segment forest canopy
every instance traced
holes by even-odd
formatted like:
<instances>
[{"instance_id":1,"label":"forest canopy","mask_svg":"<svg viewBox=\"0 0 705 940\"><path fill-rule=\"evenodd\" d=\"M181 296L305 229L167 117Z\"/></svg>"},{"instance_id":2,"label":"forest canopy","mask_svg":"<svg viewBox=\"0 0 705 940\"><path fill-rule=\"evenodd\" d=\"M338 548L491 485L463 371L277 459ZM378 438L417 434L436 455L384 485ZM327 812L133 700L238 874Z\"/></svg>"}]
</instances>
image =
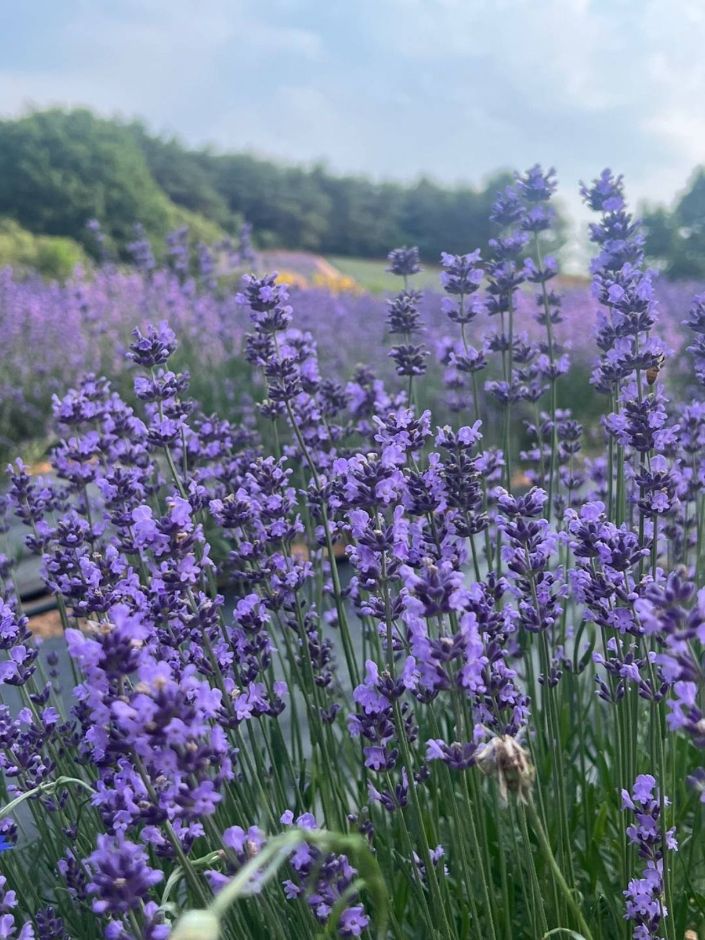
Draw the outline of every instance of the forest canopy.
<instances>
[{"instance_id":1,"label":"forest canopy","mask_svg":"<svg viewBox=\"0 0 705 940\"><path fill-rule=\"evenodd\" d=\"M371 181L363 177L334 175L321 165L306 167L290 166L244 153L222 153L188 148L177 139L152 135L142 123L105 119L83 109L69 111L54 109L0 122L0 215L13 219L31 233L70 237L90 251L96 247L85 223L95 217L117 252L123 256L133 234L135 221L141 223L148 235L159 243L170 229L186 222L205 241L231 231L245 218L253 225L258 244L361 257L383 257L395 244L418 243L423 257L436 260L443 250L458 252L485 245L490 234L487 218L493 194L509 177L500 172L478 189L468 186L444 187L424 177L411 184Z\"/></svg>"},{"instance_id":2,"label":"forest canopy","mask_svg":"<svg viewBox=\"0 0 705 940\"><path fill-rule=\"evenodd\" d=\"M85 223L97 218L113 252L124 259L138 221L159 250L167 231L188 224L194 239L212 242L234 232L244 219L252 224L258 246L308 250L324 254L370 258L383 258L392 246L417 244L424 259L437 261L442 251L457 253L485 247L492 234L488 217L494 192L511 178L507 171L499 171L477 188L469 185L444 186L424 176L412 183L376 182L362 176L334 174L320 164L308 167L288 165L248 153L224 153L188 147L177 138L153 135L142 122L102 118L85 109L50 109L0 121L0 218L11 220L29 235L68 238L91 254L97 245ZM693 278L705 275L705 169L699 168L673 207L650 207L644 213L648 255L672 278Z\"/></svg>"}]
</instances>

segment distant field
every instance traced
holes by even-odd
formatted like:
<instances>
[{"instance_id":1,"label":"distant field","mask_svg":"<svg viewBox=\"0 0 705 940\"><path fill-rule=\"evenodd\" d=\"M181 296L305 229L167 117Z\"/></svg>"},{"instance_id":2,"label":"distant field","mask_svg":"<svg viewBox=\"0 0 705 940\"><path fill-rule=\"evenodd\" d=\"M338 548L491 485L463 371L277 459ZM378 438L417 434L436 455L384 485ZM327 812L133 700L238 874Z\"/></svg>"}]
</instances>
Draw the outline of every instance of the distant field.
<instances>
[{"instance_id":1,"label":"distant field","mask_svg":"<svg viewBox=\"0 0 705 940\"><path fill-rule=\"evenodd\" d=\"M374 294L399 291L401 285L400 279L386 272L387 262L385 258L380 260L328 255L322 256L311 252L280 249L270 249L259 252L259 262L263 271L294 272L314 284L316 276L329 277L337 271L355 280L364 290ZM423 264L421 272L412 278L412 285L419 289L440 291L440 265ZM584 277L560 275L555 283L557 289L587 288L588 280Z\"/></svg>"},{"instance_id":2,"label":"distant field","mask_svg":"<svg viewBox=\"0 0 705 940\"><path fill-rule=\"evenodd\" d=\"M342 273L354 278L363 288L373 293L400 290L400 279L386 272L387 261L333 256L327 256L327 260ZM439 276L440 268L435 265L423 265L423 270L411 280L417 288L439 288Z\"/></svg>"}]
</instances>

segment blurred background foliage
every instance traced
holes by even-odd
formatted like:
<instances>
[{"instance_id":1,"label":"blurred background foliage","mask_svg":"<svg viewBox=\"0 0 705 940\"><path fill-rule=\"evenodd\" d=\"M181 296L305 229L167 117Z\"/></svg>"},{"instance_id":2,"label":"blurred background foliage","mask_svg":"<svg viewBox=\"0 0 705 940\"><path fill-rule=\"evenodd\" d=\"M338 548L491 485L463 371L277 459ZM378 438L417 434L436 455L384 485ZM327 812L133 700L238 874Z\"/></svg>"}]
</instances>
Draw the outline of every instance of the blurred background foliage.
<instances>
[{"instance_id":1,"label":"blurred background foliage","mask_svg":"<svg viewBox=\"0 0 705 940\"><path fill-rule=\"evenodd\" d=\"M671 209L660 207L649 208L643 213L647 236L646 246L649 256L660 261L666 275L674 279L699 278L705 275L705 167L700 167L693 174L685 190Z\"/></svg>"},{"instance_id":2,"label":"blurred background foliage","mask_svg":"<svg viewBox=\"0 0 705 940\"><path fill-rule=\"evenodd\" d=\"M187 224L194 239L213 243L233 233L245 218L253 225L258 247L305 250L337 258L383 259L392 246L417 244L425 261L436 261L442 251L463 252L486 245L492 231L487 217L494 192L511 178L509 172L497 172L481 186L444 186L424 177L412 183L376 182L361 176L334 175L323 166L290 166L245 153L224 153L187 147L176 138L155 136L140 122L101 118L86 109L49 109L0 122L0 245L0 263L32 267L49 276L61 277L98 248L85 223L93 217L101 223L109 253L124 261L138 221L159 252L169 231ZM705 275L705 168L699 168L673 207L653 206L644 209L648 255L670 278L697 278ZM563 218L559 222L559 244L566 225ZM339 268L352 275L351 267L343 262Z\"/></svg>"},{"instance_id":3,"label":"blurred background foliage","mask_svg":"<svg viewBox=\"0 0 705 940\"><path fill-rule=\"evenodd\" d=\"M0 215L14 220L30 233L72 238L91 254L97 248L85 226L88 219L99 219L111 250L124 259L137 220L158 248L168 231L188 223L192 236L209 242L233 231L245 217L254 227L259 246L301 249L325 254L371 258L385 257L391 246L417 243L424 257L436 260L442 250L458 252L485 245L490 235L488 215L493 194L510 176L500 172L478 189L467 186L445 187L423 178L412 184L371 181L363 177L333 175L320 165L307 168L283 165L248 154L224 154L188 148L175 139L151 135L142 123L103 119L84 109L70 110L51 109L0 122Z\"/></svg>"},{"instance_id":4,"label":"blurred background foliage","mask_svg":"<svg viewBox=\"0 0 705 940\"><path fill-rule=\"evenodd\" d=\"M76 267L87 260L86 254L80 244L73 239L59 236L35 235L23 228L11 218L0 218L0 267L10 266L25 272L39 272L50 278L64 279L69 276Z\"/></svg>"}]
</instances>

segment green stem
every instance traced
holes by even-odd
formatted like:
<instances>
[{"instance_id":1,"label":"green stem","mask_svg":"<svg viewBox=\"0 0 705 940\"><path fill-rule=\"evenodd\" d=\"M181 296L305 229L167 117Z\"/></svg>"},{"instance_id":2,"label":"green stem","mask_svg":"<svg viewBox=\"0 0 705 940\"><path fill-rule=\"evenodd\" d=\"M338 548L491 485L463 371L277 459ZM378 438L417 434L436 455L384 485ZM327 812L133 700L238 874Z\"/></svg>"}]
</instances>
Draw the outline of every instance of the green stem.
<instances>
[{"instance_id":1,"label":"green stem","mask_svg":"<svg viewBox=\"0 0 705 940\"><path fill-rule=\"evenodd\" d=\"M556 860L538 814L531 798L526 805L526 811L530 819L543 854L553 874L555 881L574 917L585 940L593 940L593 935L585 920L584 916L571 890L564 877L561 869Z\"/></svg>"}]
</instances>

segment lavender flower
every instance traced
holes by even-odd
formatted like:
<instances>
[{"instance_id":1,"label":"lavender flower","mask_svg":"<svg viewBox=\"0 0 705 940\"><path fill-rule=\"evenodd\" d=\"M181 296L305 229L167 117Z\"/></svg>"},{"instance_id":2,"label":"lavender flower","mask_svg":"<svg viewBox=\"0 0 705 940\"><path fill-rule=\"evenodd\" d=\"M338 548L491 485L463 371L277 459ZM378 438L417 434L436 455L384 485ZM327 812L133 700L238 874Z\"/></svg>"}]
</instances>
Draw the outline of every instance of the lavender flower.
<instances>
[{"instance_id":1,"label":"lavender flower","mask_svg":"<svg viewBox=\"0 0 705 940\"><path fill-rule=\"evenodd\" d=\"M583 287L556 289L558 265L547 249L554 227L555 173L535 165L515 178L493 204L488 249L441 255L443 297L408 286L420 266L417 248L396 249L388 261L404 288L389 299L286 285L282 276L237 270L254 261L245 229L237 259L231 244L191 248L187 231L173 233L162 265L147 244L136 244L137 269L106 264L54 286L0 271L0 316L4 345L0 447L32 428L45 440L52 421L51 469L12 462L0 507L0 776L7 810L0 806L0 935L165 940L178 918L177 933L222 929L260 936L274 929L300 939L321 930L359 938L383 926L386 895L400 936L543 936L562 928L596 940L623 932L621 886L635 937L654 937L697 920L695 879L704 859L693 804L703 792L705 573L705 408L694 380L682 391L662 355L683 342L676 328L660 329L683 306L684 289L665 285L646 267L642 234L628 210L621 179L607 172L583 192L595 212L592 300ZM613 798L637 767L648 770L622 798L631 817L624 852L603 840L599 863L586 868L580 848L623 826ZM45 644L37 634L36 599L23 596L27 559L61 625ZM705 367L703 303L697 294L688 321L697 376ZM597 321L593 387L605 394L602 421L590 418L588 330ZM280 826L328 831L280 855L273 840ZM693 855L688 872L667 863L676 825ZM666 771L695 789L669 804L656 790ZM245 865L256 872L236 899ZM569 360L558 327L575 342ZM495 796L518 805L497 814ZM581 409L579 417L565 407L568 391ZM425 346L437 349L438 372Z\"/></svg>"},{"instance_id":2,"label":"lavender flower","mask_svg":"<svg viewBox=\"0 0 705 940\"><path fill-rule=\"evenodd\" d=\"M419 251L417 247L392 249L388 256L389 266L387 270L398 276L407 277L417 273L421 270L419 255Z\"/></svg>"},{"instance_id":3,"label":"lavender flower","mask_svg":"<svg viewBox=\"0 0 705 940\"><path fill-rule=\"evenodd\" d=\"M144 849L119 837L99 836L96 849L89 859L92 880L87 885L88 893L96 896L91 906L96 913L107 913L115 915L122 915L135 908L144 900L152 887L163 880L163 873L149 867Z\"/></svg>"},{"instance_id":4,"label":"lavender flower","mask_svg":"<svg viewBox=\"0 0 705 940\"><path fill-rule=\"evenodd\" d=\"M667 851L678 851L674 828L664 831L661 816L669 801L665 798L660 804L656 788L656 780L651 774L644 774L637 777L631 792L622 789L622 807L634 814L634 822L627 827L627 835L631 843L636 846L640 857L645 863L641 878L632 879L624 893L627 900L625 917L634 922L634 937L640 940L659 937L664 919L670 915L664 903L664 865L668 864L666 855Z\"/></svg>"}]
</instances>

